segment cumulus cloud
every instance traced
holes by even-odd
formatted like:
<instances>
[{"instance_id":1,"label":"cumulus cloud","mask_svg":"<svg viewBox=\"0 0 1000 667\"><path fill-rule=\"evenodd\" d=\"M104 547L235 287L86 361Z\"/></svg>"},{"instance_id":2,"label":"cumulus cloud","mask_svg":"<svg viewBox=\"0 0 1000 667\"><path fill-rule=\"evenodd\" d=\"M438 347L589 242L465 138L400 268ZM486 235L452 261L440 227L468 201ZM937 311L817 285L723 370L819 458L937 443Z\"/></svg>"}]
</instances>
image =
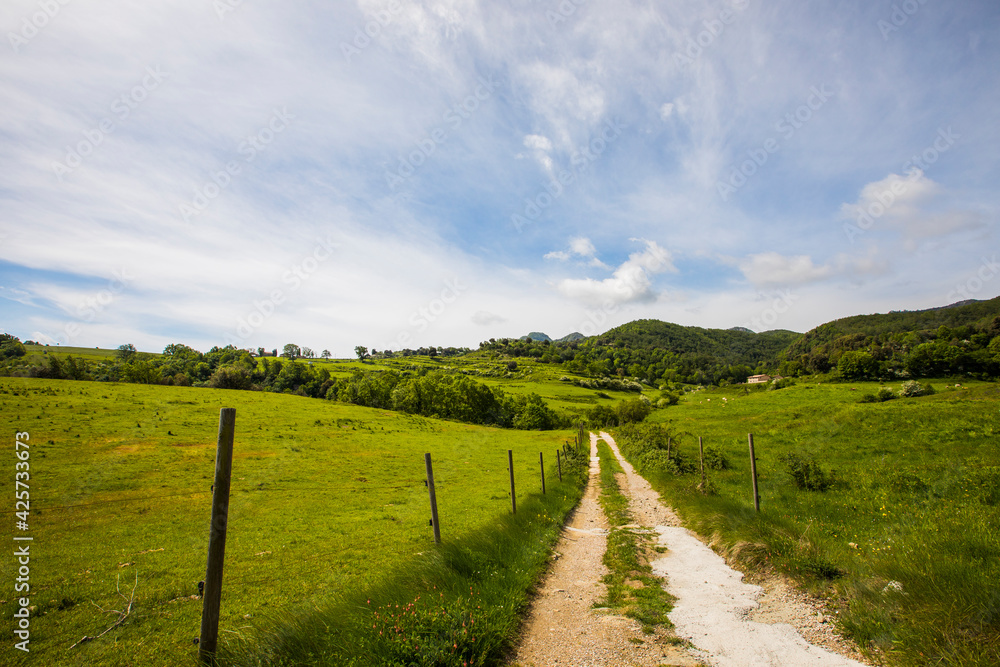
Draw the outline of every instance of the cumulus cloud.
<instances>
[{"instance_id":1,"label":"cumulus cloud","mask_svg":"<svg viewBox=\"0 0 1000 667\"><path fill-rule=\"evenodd\" d=\"M673 103L664 103L660 108L660 115L661 119L665 121L669 119L673 114L675 106Z\"/></svg>"},{"instance_id":2,"label":"cumulus cloud","mask_svg":"<svg viewBox=\"0 0 1000 667\"><path fill-rule=\"evenodd\" d=\"M565 261L571 258L570 253L563 251L553 251L544 255L544 259L553 260Z\"/></svg>"},{"instance_id":3,"label":"cumulus cloud","mask_svg":"<svg viewBox=\"0 0 1000 667\"><path fill-rule=\"evenodd\" d=\"M633 254L613 272L612 277L603 280L587 279L566 279L559 283L558 289L564 296L589 304L622 304L636 302L650 302L656 300L657 294L653 288L651 276L665 272L676 272L670 253L651 240L630 239L643 242L646 246L644 250Z\"/></svg>"}]
</instances>

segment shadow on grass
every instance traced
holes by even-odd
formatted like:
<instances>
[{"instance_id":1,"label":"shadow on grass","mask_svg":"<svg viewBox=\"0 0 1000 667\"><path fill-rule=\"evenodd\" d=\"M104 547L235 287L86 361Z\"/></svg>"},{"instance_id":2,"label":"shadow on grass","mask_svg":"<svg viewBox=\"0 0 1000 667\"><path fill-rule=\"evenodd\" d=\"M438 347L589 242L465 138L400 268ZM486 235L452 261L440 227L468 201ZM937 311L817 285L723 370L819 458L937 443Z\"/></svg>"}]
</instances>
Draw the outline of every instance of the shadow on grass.
<instances>
[{"instance_id":1,"label":"shadow on grass","mask_svg":"<svg viewBox=\"0 0 1000 667\"><path fill-rule=\"evenodd\" d=\"M260 625L254 638L232 640L220 649L219 664L228 667L245 667L269 665L335 665L349 667L499 665L510 649L536 581L543 572L566 516L580 500L587 477L587 457L579 456L564 465L564 481L551 484L546 495L534 494L518 502L518 514L499 516L494 525L430 549L365 590L341 591L315 610L300 611L273 618Z\"/></svg>"}]
</instances>

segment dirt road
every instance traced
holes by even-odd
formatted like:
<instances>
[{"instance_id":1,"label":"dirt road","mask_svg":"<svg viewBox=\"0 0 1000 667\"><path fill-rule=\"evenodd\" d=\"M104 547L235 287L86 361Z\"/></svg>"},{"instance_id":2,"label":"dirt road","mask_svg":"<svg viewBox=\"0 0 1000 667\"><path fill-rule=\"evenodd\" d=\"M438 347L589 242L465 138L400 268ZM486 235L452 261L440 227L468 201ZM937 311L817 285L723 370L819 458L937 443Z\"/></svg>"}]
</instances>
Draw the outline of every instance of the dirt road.
<instances>
[{"instance_id":1,"label":"dirt road","mask_svg":"<svg viewBox=\"0 0 1000 667\"><path fill-rule=\"evenodd\" d=\"M654 635L644 635L638 622L593 607L605 592L601 579L607 572L602 562L608 526L598 501L600 489L597 435L591 434L591 459L590 478L585 496L566 527L556 551L560 554L541 586L538 597L533 603L513 665L526 667L589 666L619 667L676 665L767 666L811 665L835 667L861 667L864 663L846 656L860 657L833 632L819 607L781 580L768 581L763 587L743 583L742 576L683 526L647 482L625 461L610 435L601 433L626 473L617 475L620 488L629 499L629 508L636 522L659 533L658 543L668 549L666 556L652 563L654 571L678 600L670 616L676 635L688 641L690 649L670 644L671 634L659 629Z\"/></svg>"}]
</instances>

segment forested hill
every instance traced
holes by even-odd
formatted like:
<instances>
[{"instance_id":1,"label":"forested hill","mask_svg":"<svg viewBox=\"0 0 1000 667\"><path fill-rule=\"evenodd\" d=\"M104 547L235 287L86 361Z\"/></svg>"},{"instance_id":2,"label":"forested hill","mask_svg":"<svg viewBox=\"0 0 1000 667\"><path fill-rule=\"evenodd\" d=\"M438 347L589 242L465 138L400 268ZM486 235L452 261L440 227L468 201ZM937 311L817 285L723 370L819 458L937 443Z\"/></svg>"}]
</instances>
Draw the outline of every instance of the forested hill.
<instances>
[{"instance_id":1,"label":"forested hill","mask_svg":"<svg viewBox=\"0 0 1000 667\"><path fill-rule=\"evenodd\" d=\"M803 354L812 354L815 348L823 347L830 348L837 340L847 336L858 338L883 338L901 334L915 333L922 339L933 338L939 328L958 329L966 327L973 331L989 330L993 320L1000 315L1000 296L991 300L963 302L949 306L917 311L895 311L885 314L858 315L835 320L819 326L807 332L789 346L786 353L787 359L793 359Z\"/></svg>"},{"instance_id":2,"label":"forested hill","mask_svg":"<svg viewBox=\"0 0 1000 667\"><path fill-rule=\"evenodd\" d=\"M803 334L782 330L757 333L739 327L726 330L686 326L650 319L633 321L596 336L569 342L552 341L538 334L518 340L502 339L482 343L479 349L516 357L534 357L545 363L560 363L569 371L599 376L633 377L654 384L704 384L745 381L749 374L766 372L789 376L836 371L845 379L882 379L959 376L994 378L1000 376L1000 297L991 300L967 302L934 309L848 317L830 322Z\"/></svg>"},{"instance_id":3,"label":"forested hill","mask_svg":"<svg viewBox=\"0 0 1000 667\"><path fill-rule=\"evenodd\" d=\"M664 349L679 355L697 355L709 357L726 364L745 364L755 367L759 362L772 363L802 334L785 330L770 331L758 334L748 330L739 328L724 330L686 326L650 319L644 319L631 322L612 329L594 338L598 346L621 347L636 349Z\"/></svg>"}]
</instances>

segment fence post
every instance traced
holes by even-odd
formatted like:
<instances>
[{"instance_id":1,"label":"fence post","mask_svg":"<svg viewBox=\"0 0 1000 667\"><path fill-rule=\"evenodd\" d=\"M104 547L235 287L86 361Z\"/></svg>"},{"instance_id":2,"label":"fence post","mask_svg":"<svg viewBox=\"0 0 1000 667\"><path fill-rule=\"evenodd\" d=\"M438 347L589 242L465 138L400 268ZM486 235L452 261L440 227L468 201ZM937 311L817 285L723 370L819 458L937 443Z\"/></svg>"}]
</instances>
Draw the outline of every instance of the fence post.
<instances>
[{"instance_id":1,"label":"fence post","mask_svg":"<svg viewBox=\"0 0 1000 667\"><path fill-rule=\"evenodd\" d=\"M508 458L510 486L510 491L512 510L512 514L516 514L516 503L515 486L513 462L512 454L512 450L508 450Z\"/></svg>"},{"instance_id":2,"label":"fence post","mask_svg":"<svg viewBox=\"0 0 1000 667\"><path fill-rule=\"evenodd\" d=\"M561 460L560 453L557 449L557 466L559 479L560 483L562 481Z\"/></svg>"},{"instance_id":3,"label":"fence post","mask_svg":"<svg viewBox=\"0 0 1000 667\"><path fill-rule=\"evenodd\" d=\"M232 408L223 408L220 413L211 520L205 581L203 593L203 608L199 644L199 662L214 664L218 640L218 629L221 607L221 596L228 518L236 411Z\"/></svg>"},{"instance_id":4,"label":"fence post","mask_svg":"<svg viewBox=\"0 0 1000 667\"><path fill-rule=\"evenodd\" d=\"M540 452L539 456L541 476L541 488L543 496L546 492L545 485L545 478L544 463L543 454L544 453Z\"/></svg>"},{"instance_id":5,"label":"fence post","mask_svg":"<svg viewBox=\"0 0 1000 667\"><path fill-rule=\"evenodd\" d=\"M699 447L700 461L701 483L701 489L704 493L706 489L706 480L704 458L703 438L699 435Z\"/></svg>"},{"instance_id":6,"label":"fence post","mask_svg":"<svg viewBox=\"0 0 1000 667\"><path fill-rule=\"evenodd\" d=\"M749 446L751 462L751 467L753 490L753 498L755 511L759 513L760 502L758 490L758 486L753 436L752 434L748 434L749 440Z\"/></svg>"},{"instance_id":7,"label":"fence post","mask_svg":"<svg viewBox=\"0 0 1000 667\"><path fill-rule=\"evenodd\" d=\"M441 539L439 521L434 480L431 457L431 453L425 453L425 460L426 471L431 509L431 521L433 528L435 543L440 545Z\"/></svg>"}]
</instances>

